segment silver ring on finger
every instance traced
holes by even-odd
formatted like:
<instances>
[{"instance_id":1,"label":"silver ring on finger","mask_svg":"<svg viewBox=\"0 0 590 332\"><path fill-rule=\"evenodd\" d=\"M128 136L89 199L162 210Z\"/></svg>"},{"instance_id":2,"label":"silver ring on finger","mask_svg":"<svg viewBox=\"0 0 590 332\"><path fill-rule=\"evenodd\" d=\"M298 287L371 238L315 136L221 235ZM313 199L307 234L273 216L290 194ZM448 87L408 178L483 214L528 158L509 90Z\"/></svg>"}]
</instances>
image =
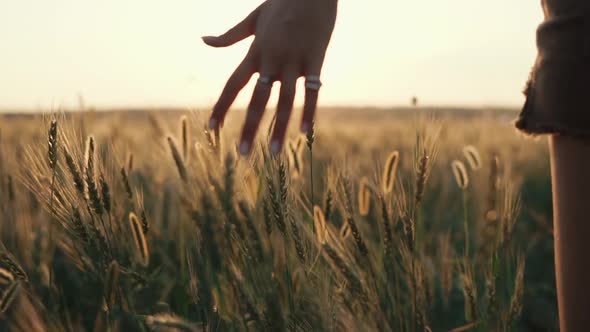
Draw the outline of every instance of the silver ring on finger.
<instances>
[{"instance_id":1,"label":"silver ring on finger","mask_svg":"<svg viewBox=\"0 0 590 332\"><path fill-rule=\"evenodd\" d=\"M310 75L306 77L305 85L306 89L315 90L315 91L319 91L322 86L322 83L319 76L315 75Z\"/></svg>"},{"instance_id":2,"label":"silver ring on finger","mask_svg":"<svg viewBox=\"0 0 590 332\"><path fill-rule=\"evenodd\" d=\"M272 86L274 82L274 81L270 76L260 75L260 76L258 79L257 83L261 85L268 86Z\"/></svg>"}]
</instances>

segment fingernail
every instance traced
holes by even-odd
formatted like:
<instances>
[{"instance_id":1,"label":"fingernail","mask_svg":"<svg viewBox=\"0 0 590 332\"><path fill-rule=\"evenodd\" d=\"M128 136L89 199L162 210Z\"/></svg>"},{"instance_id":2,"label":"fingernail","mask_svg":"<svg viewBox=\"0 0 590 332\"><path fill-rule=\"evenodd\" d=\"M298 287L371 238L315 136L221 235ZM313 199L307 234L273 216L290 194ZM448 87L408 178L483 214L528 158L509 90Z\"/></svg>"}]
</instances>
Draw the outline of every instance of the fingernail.
<instances>
[{"instance_id":1,"label":"fingernail","mask_svg":"<svg viewBox=\"0 0 590 332\"><path fill-rule=\"evenodd\" d=\"M245 141L243 141L240 145L239 150L241 155L245 156L249 153L250 147L249 143Z\"/></svg>"},{"instance_id":2,"label":"fingernail","mask_svg":"<svg viewBox=\"0 0 590 332\"><path fill-rule=\"evenodd\" d=\"M270 148L270 152L273 154L278 154L280 151L280 144L278 140L274 140L271 144Z\"/></svg>"},{"instance_id":3,"label":"fingernail","mask_svg":"<svg viewBox=\"0 0 590 332\"><path fill-rule=\"evenodd\" d=\"M303 123L301 127L301 132L305 134L307 134L308 130L309 132L309 127L308 123Z\"/></svg>"},{"instance_id":4,"label":"fingernail","mask_svg":"<svg viewBox=\"0 0 590 332\"><path fill-rule=\"evenodd\" d=\"M215 118L211 118L209 121L209 126L208 124L209 129L216 129L217 125L217 120Z\"/></svg>"}]
</instances>

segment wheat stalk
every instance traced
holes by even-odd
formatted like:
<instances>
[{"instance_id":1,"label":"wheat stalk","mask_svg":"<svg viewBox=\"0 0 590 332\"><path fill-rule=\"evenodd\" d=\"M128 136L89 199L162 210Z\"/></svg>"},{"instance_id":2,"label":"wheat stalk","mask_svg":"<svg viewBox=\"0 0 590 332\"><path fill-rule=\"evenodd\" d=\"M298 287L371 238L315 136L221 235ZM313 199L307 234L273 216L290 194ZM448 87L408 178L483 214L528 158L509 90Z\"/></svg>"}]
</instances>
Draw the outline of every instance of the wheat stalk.
<instances>
[{"instance_id":1,"label":"wheat stalk","mask_svg":"<svg viewBox=\"0 0 590 332\"><path fill-rule=\"evenodd\" d=\"M172 137L168 137L167 140L176 166L179 174L183 182L187 182L188 178L188 174L186 166L178 149Z\"/></svg>"},{"instance_id":2,"label":"wheat stalk","mask_svg":"<svg viewBox=\"0 0 590 332\"><path fill-rule=\"evenodd\" d=\"M145 266L149 266L149 249L144 233L143 233L141 224L139 220L135 214L132 211L129 216L129 222L133 237L137 253L140 258L141 265Z\"/></svg>"}]
</instances>

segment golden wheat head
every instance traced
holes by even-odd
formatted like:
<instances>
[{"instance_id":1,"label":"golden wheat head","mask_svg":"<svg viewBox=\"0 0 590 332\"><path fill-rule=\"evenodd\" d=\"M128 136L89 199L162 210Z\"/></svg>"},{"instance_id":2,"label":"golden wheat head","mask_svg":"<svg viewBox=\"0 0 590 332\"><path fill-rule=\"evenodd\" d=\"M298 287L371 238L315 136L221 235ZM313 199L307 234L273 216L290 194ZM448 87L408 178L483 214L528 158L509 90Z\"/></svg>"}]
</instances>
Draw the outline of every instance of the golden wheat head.
<instances>
[{"instance_id":1,"label":"golden wheat head","mask_svg":"<svg viewBox=\"0 0 590 332\"><path fill-rule=\"evenodd\" d=\"M452 163L452 169L455 179L456 182L459 188L463 189L463 190L467 188L469 184L469 180L466 168L462 161L454 160Z\"/></svg>"},{"instance_id":2,"label":"golden wheat head","mask_svg":"<svg viewBox=\"0 0 590 332\"><path fill-rule=\"evenodd\" d=\"M387 194L393 192L396 176L396 174L400 156L399 151L393 151L389 156L385 164L385 167L383 173L383 192Z\"/></svg>"},{"instance_id":3,"label":"golden wheat head","mask_svg":"<svg viewBox=\"0 0 590 332\"><path fill-rule=\"evenodd\" d=\"M478 151L474 146L470 145L464 147L463 152L466 159L471 169L474 171L478 170L482 168L482 162L481 157Z\"/></svg>"},{"instance_id":4,"label":"golden wheat head","mask_svg":"<svg viewBox=\"0 0 590 332\"><path fill-rule=\"evenodd\" d=\"M371 197L369 185L369 181L367 177L363 177L360 182L358 197L359 212L361 216L366 216L369 214Z\"/></svg>"},{"instance_id":5,"label":"golden wheat head","mask_svg":"<svg viewBox=\"0 0 590 332\"><path fill-rule=\"evenodd\" d=\"M322 210L319 206L314 206L314 224L316 232L316 236L319 243L322 244L326 243L327 237L327 225L326 223L324 214Z\"/></svg>"}]
</instances>

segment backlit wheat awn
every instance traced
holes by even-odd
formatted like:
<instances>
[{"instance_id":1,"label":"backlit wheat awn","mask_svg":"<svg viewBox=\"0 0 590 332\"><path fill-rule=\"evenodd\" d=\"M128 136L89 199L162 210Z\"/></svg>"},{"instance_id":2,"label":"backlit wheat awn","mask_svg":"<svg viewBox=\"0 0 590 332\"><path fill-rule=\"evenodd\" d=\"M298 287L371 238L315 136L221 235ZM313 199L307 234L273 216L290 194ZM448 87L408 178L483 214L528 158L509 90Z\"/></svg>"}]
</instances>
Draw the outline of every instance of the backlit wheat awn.
<instances>
[{"instance_id":1,"label":"backlit wheat awn","mask_svg":"<svg viewBox=\"0 0 590 332\"><path fill-rule=\"evenodd\" d=\"M148 266L149 262L149 250L147 242L144 234L142 228L140 221L132 211L129 216L129 223L138 256L140 260L141 265Z\"/></svg>"}]
</instances>

